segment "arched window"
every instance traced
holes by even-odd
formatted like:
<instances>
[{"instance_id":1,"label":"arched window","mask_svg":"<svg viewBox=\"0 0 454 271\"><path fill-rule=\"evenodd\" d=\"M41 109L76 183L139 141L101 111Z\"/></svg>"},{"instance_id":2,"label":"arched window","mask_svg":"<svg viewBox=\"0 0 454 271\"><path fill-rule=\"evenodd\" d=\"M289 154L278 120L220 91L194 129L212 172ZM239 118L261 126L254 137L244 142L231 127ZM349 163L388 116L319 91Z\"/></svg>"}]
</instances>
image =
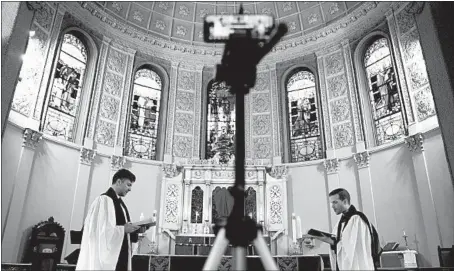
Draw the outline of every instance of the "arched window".
<instances>
[{"instance_id":1,"label":"arched window","mask_svg":"<svg viewBox=\"0 0 454 271\"><path fill-rule=\"evenodd\" d=\"M43 132L70 141L74 141L77 125L77 118L79 110L82 87L84 83L85 73L87 66L88 55L86 46L75 32L67 32L63 37L54 73L48 105L45 115L42 121L42 126Z\"/></svg>"},{"instance_id":2,"label":"arched window","mask_svg":"<svg viewBox=\"0 0 454 271\"><path fill-rule=\"evenodd\" d=\"M161 79L158 74L149 68L144 68L142 67L136 71L134 78L133 91L133 95L131 105L128 134L127 134L125 148L125 155L133 157L154 160L156 159L156 145L158 129L158 125L161 97L162 84Z\"/></svg>"},{"instance_id":3,"label":"arched window","mask_svg":"<svg viewBox=\"0 0 454 271\"><path fill-rule=\"evenodd\" d=\"M364 55L363 61L367 82L372 112L372 116L376 132L375 135L376 145L381 145L392 141L399 138L405 134L405 129L402 112L402 108L395 71L388 41L385 37L380 37L372 41L371 45L366 48Z\"/></svg>"},{"instance_id":4,"label":"arched window","mask_svg":"<svg viewBox=\"0 0 454 271\"><path fill-rule=\"evenodd\" d=\"M296 69L289 77L286 83L286 87L288 102L288 114L290 136L291 154L291 161L295 162L315 160L323 158L318 107L316 83L314 74L310 71L305 69Z\"/></svg>"},{"instance_id":5,"label":"arched window","mask_svg":"<svg viewBox=\"0 0 454 271\"><path fill-rule=\"evenodd\" d=\"M229 92L229 87L223 82L211 81L208 86L208 101L207 124L207 132L206 159L212 158L222 163L228 163L229 161L233 161L235 151L234 146L235 128L235 96Z\"/></svg>"}]
</instances>

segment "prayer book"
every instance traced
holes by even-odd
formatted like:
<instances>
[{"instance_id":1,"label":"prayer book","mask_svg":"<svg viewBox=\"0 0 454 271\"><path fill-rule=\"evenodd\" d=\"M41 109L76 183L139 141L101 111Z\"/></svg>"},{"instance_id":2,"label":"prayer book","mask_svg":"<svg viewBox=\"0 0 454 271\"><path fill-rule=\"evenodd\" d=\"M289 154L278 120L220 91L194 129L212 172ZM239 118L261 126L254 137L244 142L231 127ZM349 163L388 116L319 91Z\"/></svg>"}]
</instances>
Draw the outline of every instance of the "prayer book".
<instances>
[{"instance_id":1,"label":"prayer book","mask_svg":"<svg viewBox=\"0 0 454 271\"><path fill-rule=\"evenodd\" d=\"M157 222L153 221L153 218L149 218L147 219L132 223L133 225L138 226L144 227L147 226L155 226Z\"/></svg>"},{"instance_id":2,"label":"prayer book","mask_svg":"<svg viewBox=\"0 0 454 271\"><path fill-rule=\"evenodd\" d=\"M308 232L308 234L313 236L324 237L333 238L334 236L333 234L321 231L314 229L310 229Z\"/></svg>"}]
</instances>

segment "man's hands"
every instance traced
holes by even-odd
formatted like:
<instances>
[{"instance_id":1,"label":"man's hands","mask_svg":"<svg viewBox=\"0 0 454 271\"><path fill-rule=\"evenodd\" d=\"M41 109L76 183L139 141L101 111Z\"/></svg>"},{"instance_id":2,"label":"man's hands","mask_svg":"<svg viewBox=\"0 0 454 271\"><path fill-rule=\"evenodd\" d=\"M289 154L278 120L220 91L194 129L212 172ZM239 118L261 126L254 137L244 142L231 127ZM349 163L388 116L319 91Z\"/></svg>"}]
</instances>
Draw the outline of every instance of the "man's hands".
<instances>
[{"instance_id":1,"label":"man's hands","mask_svg":"<svg viewBox=\"0 0 454 271\"><path fill-rule=\"evenodd\" d=\"M140 228L140 226L136 226L131 223L126 223L124 226L125 230L125 233L132 233L136 231Z\"/></svg>"},{"instance_id":2,"label":"man's hands","mask_svg":"<svg viewBox=\"0 0 454 271\"><path fill-rule=\"evenodd\" d=\"M329 237L325 237L315 236L309 234L305 234L301 237L304 238L311 238L316 239L323 242L327 243L331 245L334 245L334 240Z\"/></svg>"}]
</instances>

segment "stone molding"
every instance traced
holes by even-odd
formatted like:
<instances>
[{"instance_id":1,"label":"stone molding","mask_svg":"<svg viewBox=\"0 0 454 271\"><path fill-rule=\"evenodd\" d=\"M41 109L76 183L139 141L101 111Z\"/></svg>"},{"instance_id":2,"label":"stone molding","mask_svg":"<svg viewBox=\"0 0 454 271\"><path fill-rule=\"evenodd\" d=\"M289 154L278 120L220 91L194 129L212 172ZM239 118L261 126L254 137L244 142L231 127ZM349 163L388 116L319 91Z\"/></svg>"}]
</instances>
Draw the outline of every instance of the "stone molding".
<instances>
[{"instance_id":1,"label":"stone molding","mask_svg":"<svg viewBox=\"0 0 454 271\"><path fill-rule=\"evenodd\" d=\"M272 177L277 179L281 179L286 177L288 172L287 167L288 166L282 165L278 165L280 166L276 166L266 167L266 172Z\"/></svg>"},{"instance_id":2,"label":"stone molding","mask_svg":"<svg viewBox=\"0 0 454 271\"><path fill-rule=\"evenodd\" d=\"M364 168L365 168L369 167L370 157L370 153L367 151L363 151L365 152L355 153L353 156L353 158L357 165L359 169Z\"/></svg>"},{"instance_id":3,"label":"stone molding","mask_svg":"<svg viewBox=\"0 0 454 271\"><path fill-rule=\"evenodd\" d=\"M35 150L38 145L43 137L43 134L29 128L25 128L24 132L23 133L23 142L22 146L30 149Z\"/></svg>"},{"instance_id":4,"label":"stone molding","mask_svg":"<svg viewBox=\"0 0 454 271\"><path fill-rule=\"evenodd\" d=\"M124 166L126 162L126 158L124 156L120 156L112 155L111 158L111 169L114 170L118 170L124 167Z\"/></svg>"},{"instance_id":5,"label":"stone molding","mask_svg":"<svg viewBox=\"0 0 454 271\"><path fill-rule=\"evenodd\" d=\"M81 164L88 165L89 167L92 163L96 155L96 150L91 149L83 147L82 147L80 151L80 160Z\"/></svg>"},{"instance_id":6,"label":"stone molding","mask_svg":"<svg viewBox=\"0 0 454 271\"><path fill-rule=\"evenodd\" d=\"M409 136L405 138L405 143L411 152L420 152L424 151L424 145L423 147L424 138L423 134L419 133L417 133L417 134Z\"/></svg>"},{"instance_id":7,"label":"stone molding","mask_svg":"<svg viewBox=\"0 0 454 271\"><path fill-rule=\"evenodd\" d=\"M178 176L182 171L183 167L179 166L178 166L175 164L163 164L162 166L162 170L167 178L172 178Z\"/></svg>"},{"instance_id":8,"label":"stone molding","mask_svg":"<svg viewBox=\"0 0 454 271\"><path fill-rule=\"evenodd\" d=\"M328 174L334 174L338 172L339 166L339 160L338 158L335 158L331 159L325 159L324 162L325 172Z\"/></svg>"}]
</instances>

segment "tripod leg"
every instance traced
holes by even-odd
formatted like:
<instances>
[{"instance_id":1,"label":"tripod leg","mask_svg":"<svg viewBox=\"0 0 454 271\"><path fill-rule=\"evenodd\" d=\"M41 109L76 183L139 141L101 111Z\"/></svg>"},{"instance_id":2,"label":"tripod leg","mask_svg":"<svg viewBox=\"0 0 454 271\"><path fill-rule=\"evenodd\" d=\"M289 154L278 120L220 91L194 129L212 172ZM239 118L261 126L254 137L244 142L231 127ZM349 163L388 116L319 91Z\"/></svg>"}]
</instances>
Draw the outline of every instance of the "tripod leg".
<instances>
[{"instance_id":1,"label":"tripod leg","mask_svg":"<svg viewBox=\"0 0 454 271\"><path fill-rule=\"evenodd\" d=\"M235 270L243 271L247 270L246 255L246 248L239 246L233 248L233 270L237 271Z\"/></svg>"},{"instance_id":2,"label":"tripod leg","mask_svg":"<svg viewBox=\"0 0 454 271\"><path fill-rule=\"evenodd\" d=\"M274 270L279 270L276 263L273 258L269 250L263 237L262 233L259 229L257 233L257 237L253 242L253 244L259 255L265 270L271 270L276 271Z\"/></svg>"},{"instance_id":3,"label":"tripod leg","mask_svg":"<svg viewBox=\"0 0 454 271\"><path fill-rule=\"evenodd\" d=\"M229 243L228 239L226 237L226 232L225 228L221 228L218 233L216 237L215 241L208 257L204 265L203 270L206 271L218 270L219 265L227 247Z\"/></svg>"}]
</instances>

